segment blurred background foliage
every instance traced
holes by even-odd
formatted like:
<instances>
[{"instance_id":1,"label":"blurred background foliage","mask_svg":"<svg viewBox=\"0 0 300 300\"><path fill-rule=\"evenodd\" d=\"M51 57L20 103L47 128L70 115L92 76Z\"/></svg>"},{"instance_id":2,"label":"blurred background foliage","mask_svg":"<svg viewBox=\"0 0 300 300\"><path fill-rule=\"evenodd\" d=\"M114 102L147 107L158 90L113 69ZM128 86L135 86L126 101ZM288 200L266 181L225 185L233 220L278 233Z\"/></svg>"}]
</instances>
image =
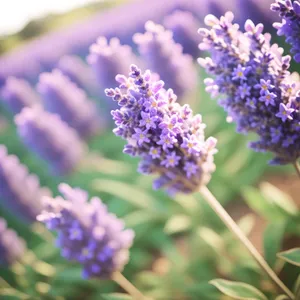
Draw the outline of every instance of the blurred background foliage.
<instances>
[{"instance_id":1,"label":"blurred background foliage","mask_svg":"<svg viewBox=\"0 0 300 300\"><path fill-rule=\"evenodd\" d=\"M275 299L275 288L260 271L254 261L225 228L212 211L199 195L189 196L179 195L172 199L163 192L152 190L152 178L140 175L136 171L138 161L122 153L124 142L109 131L88 141L91 150L113 160L122 161L126 165L110 166L96 165L92 169L86 168L65 177L54 177L49 174L45 164L27 149L19 140L11 115L1 106L0 117L0 144L6 145L9 153L17 155L22 163L26 164L31 172L38 175L42 186L48 186L56 195L58 182L66 182L73 186L78 186L89 191L90 195L100 196L112 212L123 218L127 226L132 228L136 233L135 243L131 250L131 258L124 273L134 284L148 295L156 299L167 300L201 299L206 300L227 299L209 281L215 278L223 278L248 283L260 289L271 299ZM200 112L207 126L206 135L217 137L219 153L215 157L217 168L208 187L237 221L242 229L265 256L270 264L291 289L299 274L299 269L278 259L275 253L298 246L300 242L299 183L292 168L268 166L269 155L254 152L247 148L247 142L254 138L236 134L234 124L226 123L226 116L215 100L211 100L204 90L203 80L206 76L198 66L199 74L198 90L191 103L195 112ZM37 259L47 262L56 268L56 273L49 275L43 266L31 262L29 257L27 266L15 266L11 269L0 269L0 275L9 285L6 290L4 282L0 291L0 299L128 299L124 296L117 296L109 293L122 292L112 281L84 281L81 277L79 265L66 262L59 254L59 250L49 241L43 229L25 225L4 206L0 204L0 215L6 219L9 226L17 231L25 240ZM104 1L87 6L59 16L50 15L43 19L31 21L18 33L0 38L0 53L8 52L40 35L88 18L97 12L119 5L125 1ZM285 45L272 32L274 39L287 49ZM300 71L299 66L293 65L293 71Z\"/></svg>"}]
</instances>

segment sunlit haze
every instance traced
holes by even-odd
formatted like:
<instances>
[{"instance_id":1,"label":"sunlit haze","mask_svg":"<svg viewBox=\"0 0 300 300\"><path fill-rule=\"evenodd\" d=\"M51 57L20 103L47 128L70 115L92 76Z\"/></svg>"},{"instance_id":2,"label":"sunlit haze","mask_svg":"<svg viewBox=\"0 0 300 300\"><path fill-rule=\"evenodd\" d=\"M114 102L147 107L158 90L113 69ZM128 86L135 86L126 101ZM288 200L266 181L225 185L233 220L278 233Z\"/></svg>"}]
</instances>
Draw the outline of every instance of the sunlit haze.
<instances>
[{"instance_id":1,"label":"sunlit haze","mask_svg":"<svg viewBox=\"0 0 300 300\"><path fill-rule=\"evenodd\" d=\"M102 0L28 0L24 1L20 0L2 0L0 3L0 35L13 33L18 31L24 27L30 20L41 17L45 16L50 13L62 13L77 7L85 5L92 2L99 2Z\"/></svg>"}]
</instances>

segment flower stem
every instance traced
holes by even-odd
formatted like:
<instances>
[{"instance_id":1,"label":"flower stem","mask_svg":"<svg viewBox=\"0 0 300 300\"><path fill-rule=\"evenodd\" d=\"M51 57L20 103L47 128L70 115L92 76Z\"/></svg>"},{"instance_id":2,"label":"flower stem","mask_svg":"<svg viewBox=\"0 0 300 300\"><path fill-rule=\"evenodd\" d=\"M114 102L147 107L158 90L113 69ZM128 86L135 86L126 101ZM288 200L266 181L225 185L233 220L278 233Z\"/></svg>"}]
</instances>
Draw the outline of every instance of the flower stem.
<instances>
[{"instance_id":1,"label":"flower stem","mask_svg":"<svg viewBox=\"0 0 300 300\"><path fill-rule=\"evenodd\" d=\"M146 300L146 297L130 282L119 272L115 272L117 273L114 273L112 279L121 287L130 295L132 296L134 300L141 300L145 299Z\"/></svg>"},{"instance_id":2,"label":"flower stem","mask_svg":"<svg viewBox=\"0 0 300 300\"><path fill-rule=\"evenodd\" d=\"M220 218L231 232L236 236L236 238L240 240L260 266L265 272L272 280L290 299L294 300L295 298L294 294L290 291L288 287L282 282L274 271L270 267L262 256L238 226L218 201L208 189L206 186L202 186L199 191L206 201Z\"/></svg>"},{"instance_id":3,"label":"flower stem","mask_svg":"<svg viewBox=\"0 0 300 300\"><path fill-rule=\"evenodd\" d=\"M300 167L298 163L297 162L296 160L293 164L296 170L296 172L300 178Z\"/></svg>"}]
</instances>

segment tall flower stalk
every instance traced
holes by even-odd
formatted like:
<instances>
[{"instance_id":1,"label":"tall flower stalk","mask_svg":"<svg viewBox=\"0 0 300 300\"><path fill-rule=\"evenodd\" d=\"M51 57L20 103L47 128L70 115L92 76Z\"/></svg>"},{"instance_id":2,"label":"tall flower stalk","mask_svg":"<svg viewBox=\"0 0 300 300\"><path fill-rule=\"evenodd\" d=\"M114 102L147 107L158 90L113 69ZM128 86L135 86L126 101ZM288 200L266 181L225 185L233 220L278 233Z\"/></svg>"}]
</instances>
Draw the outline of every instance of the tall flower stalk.
<instances>
[{"instance_id":1,"label":"tall flower stalk","mask_svg":"<svg viewBox=\"0 0 300 300\"><path fill-rule=\"evenodd\" d=\"M119 104L120 109L111 112L116 125L115 134L127 140L128 144L124 147L124 152L134 156L139 156L141 160L139 167L139 171L144 174L159 174L159 178L154 181L154 188L166 188L170 194L199 192L228 228L245 247L258 263L262 269L290 299L294 299L292 292L286 287L226 211L206 187L215 168L213 161L214 154L217 152L216 147L217 140L213 137L205 138L204 130L206 125L202 123L201 115L193 115L192 111L188 105L181 105L176 102L176 96L171 89L165 91L163 82L152 80L150 70L143 73L133 64L130 69L129 77L122 75L117 76L116 80L120 83L119 87L114 89L106 89L106 94Z\"/></svg>"},{"instance_id":2,"label":"tall flower stalk","mask_svg":"<svg viewBox=\"0 0 300 300\"><path fill-rule=\"evenodd\" d=\"M134 236L134 232L129 229L124 229L124 222L112 214L108 212L105 204L103 204L99 198L94 197L89 201L87 192L78 188L72 188L66 184L60 184L59 189L63 196L54 198L44 197L44 211L38 216L38 220L46 224L48 229L58 231L58 237L56 243L61 250L62 256L71 261L76 261L83 265L82 277L86 279L90 278L105 279L113 279L132 295L136 299L144 299L144 296L120 273L129 260L129 250L133 242Z\"/></svg>"},{"instance_id":3,"label":"tall flower stalk","mask_svg":"<svg viewBox=\"0 0 300 300\"><path fill-rule=\"evenodd\" d=\"M212 15L208 15L205 19L206 24L212 29L200 28L199 32L203 39L200 45L201 49L211 52L211 58L199 59L200 65L204 67L208 73L214 75L214 78L205 78L206 90L213 96L221 95L220 105L226 110L230 119L237 124L237 132L245 134L252 132L257 134L258 140L250 143L250 147L256 151L271 152L275 155L270 164L295 164L300 157L300 82L292 76L288 70L290 62L290 56L282 56L283 50L275 44L270 44L270 34L262 34L263 24L254 25L250 19L245 22L245 32L240 31L238 25L233 23L233 14L229 12L219 19Z\"/></svg>"}]
</instances>

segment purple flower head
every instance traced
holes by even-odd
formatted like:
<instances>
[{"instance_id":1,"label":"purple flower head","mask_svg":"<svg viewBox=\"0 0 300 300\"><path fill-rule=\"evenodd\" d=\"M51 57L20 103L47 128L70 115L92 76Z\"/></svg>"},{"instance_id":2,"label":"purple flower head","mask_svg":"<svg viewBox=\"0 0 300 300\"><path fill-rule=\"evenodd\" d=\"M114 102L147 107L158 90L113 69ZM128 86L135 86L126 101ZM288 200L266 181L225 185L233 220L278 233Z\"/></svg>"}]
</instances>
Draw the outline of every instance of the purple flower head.
<instances>
[{"instance_id":1,"label":"purple flower head","mask_svg":"<svg viewBox=\"0 0 300 300\"><path fill-rule=\"evenodd\" d=\"M282 19L281 23L277 22L272 25L277 29L277 34L281 36L283 34L286 38L286 42L292 46L291 51L294 55L295 62L300 62L300 2L296 0L292 2L291 0L276 0L271 6L271 10L278 13Z\"/></svg>"},{"instance_id":2,"label":"purple flower head","mask_svg":"<svg viewBox=\"0 0 300 300\"><path fill-rule=\"evenodd\" d=\"M100 91L105 99L105 95L103 92L106 87L111 86L115 83L115 79L116 75L126 73L131 63L137 61L136 57L132 51L131 47L127 45L122 45L118 38L113 38L109 41L104 37L97 38L97 42L90 47L90 53L87 59L88 62L91 66L96 76L98 83ZM111 108L116 108L116 105L113 105L110 101L107 106Z\"/></svg>"},{"instance_id":3,"label":"purple flower head","mask_svg":"<svg viewBox=\"0 0 300 300\"><path fill-rule=\"evenodd\" d=\"M171 14L165 17L163 23L166 28L172 31L175 42L181 44L183 48L183 52L189 54L195 59L199 54L199 50L198 45L200 41L195 33L199 27L198 21L191 12L187 11L177 10Z\"/></svg>"},{"instance_id":4,"label":"purple flower head","mask_svg":"<svg viewBox=\"0 0 300 300\"><path fill-rule=\"evenodd\" d=\"M191 56L182 53L182 46L174 42L171 31L166 30L160 25L158 25L150 21L145 24L146 33L142 34L135 34L133 39L138 46L139 52L146 61L148 67L155 72L157 72L168 88L173 88L175 93L176 93L180 99L186 92L189 92L195 89L197 82L197 73Z\"/></svg>"},{"instance_id":5,"label":"purple flower head","mask_svg":"<svg viewBox=\"0 0 300 300\"><path fill-rule=\"evenodd\" d=\"M13 155L8 155L7 150L4 146L0 145L0 196L3 206L11 210L27 222L33 222L36 220L36 216L40 213L42 208L41 201L41 197L52 194L47 188L41 188L40 186L38 177L29 173L26 166L22 165L17 157Z\"/></svg>"},{"instance_id":6,"label":"purple flower head","mask_svg":"<svg viewBox=\"0 0 300 300\"><path fill-rule=\"evenodd\" d=\"M49 164L49 166L54 174L67 174L73 171L86 153L86 147L74 129L68 126L68 124L62 121L58 115L47 112L37 107L32 108L24 108L20 114L15 117L15 121L17 126L17 130L19 135L27 146Z\"/></svg>"},{"instance_id":7,"label":"purple flower head","mask_svg":"<svg viewBox=\"0 0 300 300\"><path fill-rule=\"evenodd\" d=\"M107 95L113 99L118 98L121 103L123 98L132 98L131 104L125 105L120 105L120 109L112 112L117 128L117 134L121 136L129 142L124 151L130 148L130 154L134 152L142 158L138 170L144 174L159 174L159 179L154 181L153 186L155 188L165 187L168 192L177 193L177 192L190 193L195 191L202 185L207 184L215 167L213 160L213 156L216 152L216 139L212 138L205 140L204 131L205 126L200 115L193 116L192 110L186 105L181 106L176 100L176 96L171 89L165 90L160 82L158 90L158 84L152 77L151 73L147 70L144 74L134 64L130 68L129 78L126 78L127 88L106 89ZM149 109L154 102L155 106L155 118L153 119L154 125L150 127L143 120L151 115ZM120 115L126 115L131 114L130 122L120 122Z\"/></svg>"},{"instance_id":8,"label":"purple flower head","mask_svg":"<svg viewBox=\"0 0 300 300\"><path fill-rule=\"evenodd\" d=\"M4 86L2 87L1 92L0 98L5 104L8 108L13 114L17 114L25 107L32 107L40 102L38 96L34 90L27 81L13 77L9 77L6 81Z\"/></svg>"},{"instance_id":9,"label":"purple flower head","mask_svg":"<svg viewBox=\"0 0 300 300\"><path fill-rule=\"evenodd\" d=\"M50 112L58 114L64 122L65 121L70 126L75 129L82 138L87 138L95 134L100 131L100 117L97 111L97 107L87 96L84 90L80 89L77 85L70 81L70 79L64 75L57 69L52 71L52 73L42 73L39 78L39 82L37 87L40 94L41 94L45 109Z\"/></svg>"},{"instance_id":10,"label":"purple flower head","mask_svg":"<svg viewBox=\"0 0 300 300\"><path fill-rule=\"evenodd\" d=\"M250 147L257 151L270 151L274 153L276 162L292 163L300 157L300 135L296 128L300 120L300 107L297 94L300 84L299 79L288 72L290 56L282 56L283 50L275 44L271 46L269 34L263 34L263 24L255 25L250 19L245 22L245 32L239 30L239 26L233 23L234 15L229 11L219 19L211 15L207 16L205 20L210 29L200 28L199 32L203 39L200 48L208 50L211 54L211 58L199 58L198 62L211 74L216 78L206 78L207 91L214 96L219 94L227 96L220 101L220 105L226 110L231 120L237 123L237 131L241 133L255 132L258 137L258 141L250 143ZM232 75L241 79L233 81Z\"/></svg>"},{"instance_id":11,"label":"purple flower head","mask_svg":"<svg viewBox=\"0 0 300 300\"><path fill-rule=\"evenodd\" d=\"M61 58L60 59L56 67L66 76L80 88L87 90L90 93L94 93L94 91L96 87L96 79L94 75L88 65L86 65L80 57L73 55L66 55Z\"/></svg>"},{"instance_id":12,"label":"purple flower head","mask_svg":"<svg viewBox=\"0 0 300 300\"><path fill-rule=\"evenodd\" d=\"M110 278L114 272L122 271L129 258L129 249L132 244L134 236L134 232L128 229L124 230L124 222L116 217L115 215L108 212L105 204L98 198L94 197L89 200L87 192L78 188L72 188L66 184L59 184L59 190L63 196L54 198L44 197L44 211L38 216L38 220L44 223L50 230L54 230L58 232L57 246L61 249L62 256L69 260L78 262L83 265L83 269L82 273L84 278Z\"/></svg>"},{"instance_id":13,"label":"purple flower head","mask_svg":"<svg viewBox=\"0 0 300 300\"><path fill-rule=\"evenodd\" d=\"M2 218L0 218L0 265L4 266L8 266L13 264L22 258L26 250L26 246L25 241L18 236L16 232L11 229L7 228L7 224L5 220Z\"/></svg>"}]
</instances>

